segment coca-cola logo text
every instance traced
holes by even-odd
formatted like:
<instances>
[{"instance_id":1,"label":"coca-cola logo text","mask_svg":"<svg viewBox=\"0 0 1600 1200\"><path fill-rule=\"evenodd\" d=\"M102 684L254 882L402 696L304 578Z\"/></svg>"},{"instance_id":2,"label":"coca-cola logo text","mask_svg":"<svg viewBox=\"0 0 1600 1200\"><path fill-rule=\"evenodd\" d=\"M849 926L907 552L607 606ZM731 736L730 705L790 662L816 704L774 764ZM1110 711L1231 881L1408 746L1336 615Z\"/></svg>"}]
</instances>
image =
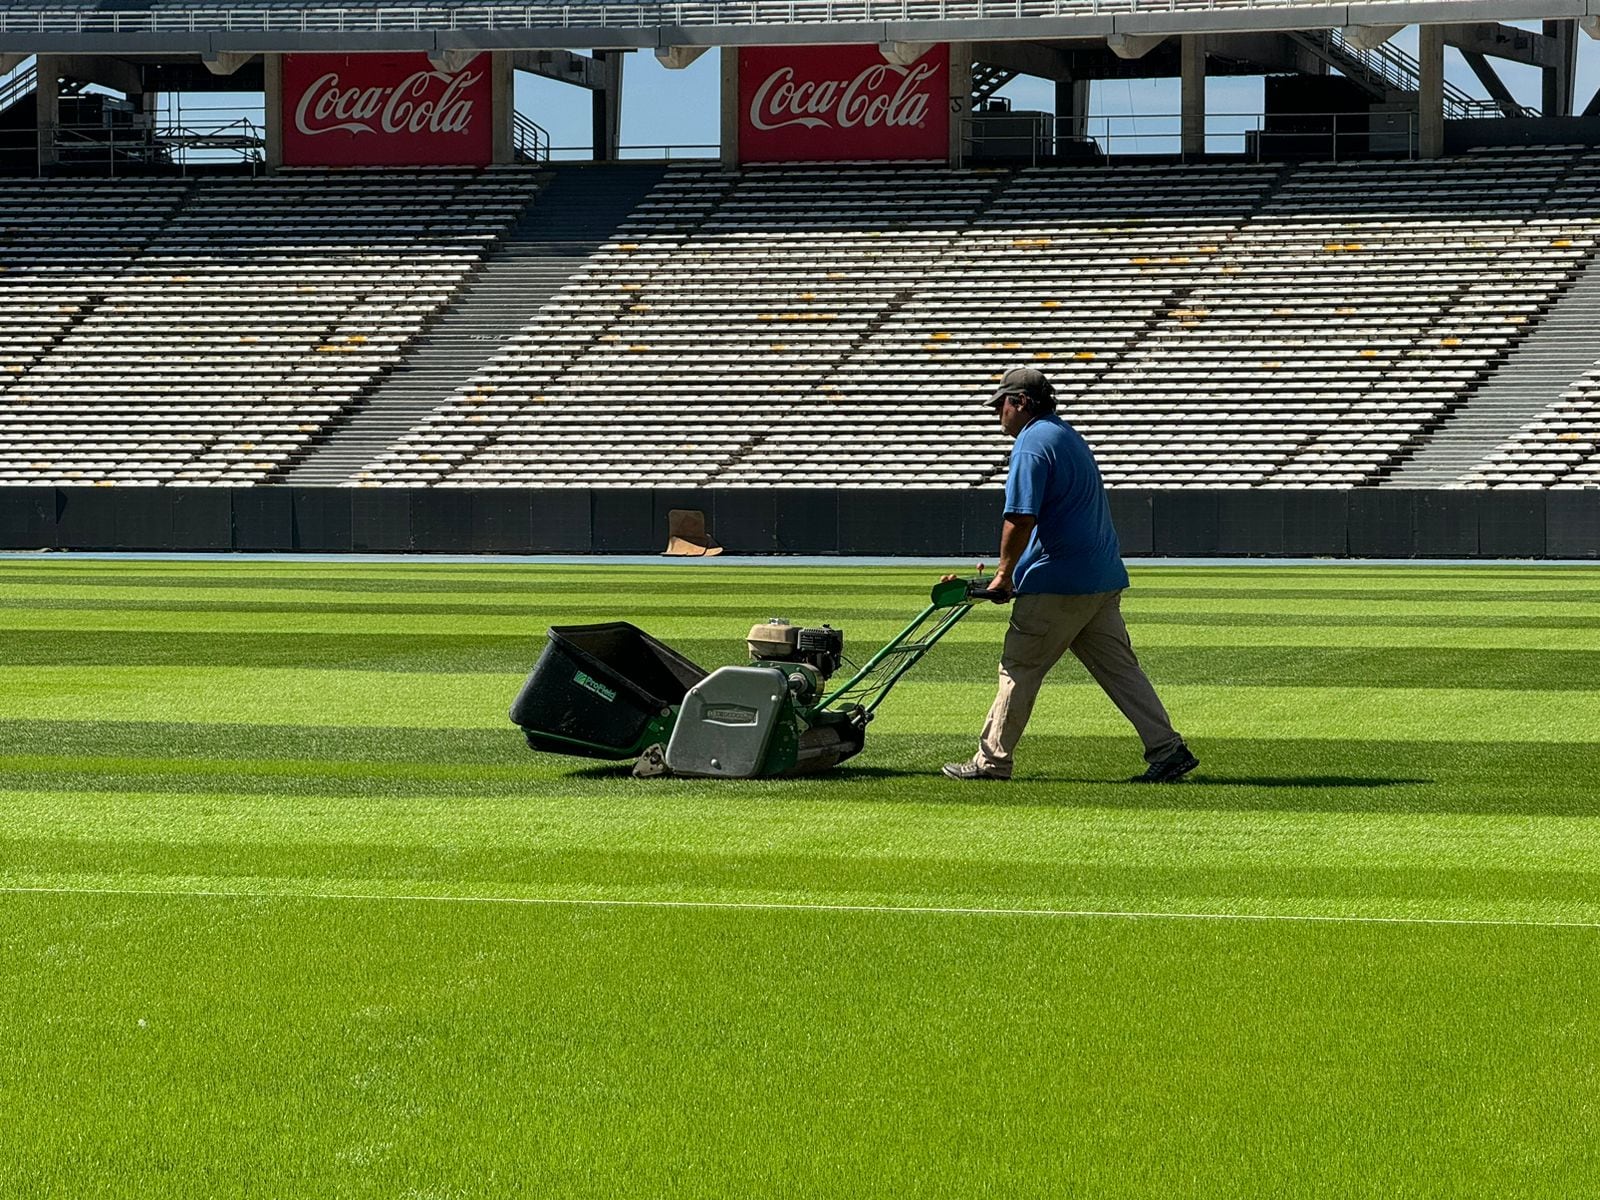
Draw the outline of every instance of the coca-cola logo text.
<instances>
[{"instance_id":1,"label":"coca-cola logo text","mask_svg":"<svg viewBox=\"0 0 1600 1200\"><path fill-rule=\"evenodd\" d=\"M909 68L897 67L887 63L866 67L850 79L794 81L795 69L787 66L772 72L758 87L749 106L748 118L755 129L766 131L799 125L806 128L915 127L922 125L928 112L931 90L921 87L937 73L934 66L920 62ZM893 74L898 80L891 93L886 80Z\"/></svg>"},{"instance_id":2,"label":"coca-cola logo text","mask_svg":"<svg viewBox=\"0 0 1600 1200\"><path fill-rule=\"evenodd\" d=\"M295 129L308 136L343 130L352 133L466 133L474 116L474 101L462 94L476 84L482 75L465 70L452 74L436 70L416 71L396 85L341 88L339 72L326 72L305 89L294 111ZM436 84L442 86L436 98L431 97Z\"/></svg>"}]
</instances>

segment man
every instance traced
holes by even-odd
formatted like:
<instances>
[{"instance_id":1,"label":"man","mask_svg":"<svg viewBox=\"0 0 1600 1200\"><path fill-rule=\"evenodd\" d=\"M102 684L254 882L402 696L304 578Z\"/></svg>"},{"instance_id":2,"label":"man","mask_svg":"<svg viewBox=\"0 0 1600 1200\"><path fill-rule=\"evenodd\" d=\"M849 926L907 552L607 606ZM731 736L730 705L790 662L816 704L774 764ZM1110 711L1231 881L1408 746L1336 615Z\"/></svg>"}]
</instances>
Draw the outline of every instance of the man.
<instances>
[{"instance_id":1,"label":"man","mask_svg":"<svg viewBox=\"0 0 1600 1200\"><path fill-rule=\"evenodd\" d=\"M1120 595L1129 583L1097 465L1083 438L1055 413L1055 391L1041 372L1030 367L1008 370L991 401L1004 431L1014 442L1006 488L999 565L988 588L1013 604L999 670L999 691L984 725L977 754L968 762L945 764L943 774L956 780L1009 779L1013 771L1013 753L1027 723L1045 675L1069 648L1139 733L1148 769L1129 782L1176 783L1199 764L1177 732L1134 655L1120 610Z\"/></svg>"}]
</instances>

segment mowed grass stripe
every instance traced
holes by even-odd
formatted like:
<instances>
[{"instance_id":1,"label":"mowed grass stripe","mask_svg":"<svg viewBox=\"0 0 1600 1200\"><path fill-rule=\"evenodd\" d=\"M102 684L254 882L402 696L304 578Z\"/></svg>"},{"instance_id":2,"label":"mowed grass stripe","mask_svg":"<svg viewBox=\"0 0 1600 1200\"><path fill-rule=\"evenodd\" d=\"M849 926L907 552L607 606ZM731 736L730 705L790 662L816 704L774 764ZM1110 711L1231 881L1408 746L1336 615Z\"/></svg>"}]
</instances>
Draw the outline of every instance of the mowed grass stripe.
<instances>
[{"instance_id":1,"label":"mowed grass stripe","mask_svg":"<svg viewBox=\"0 0 1600 1200\"><path fill-rule=\"evenodd\" d=\"M582 808L558 797L408 801L308 796L289 814L269 797L244 798L222 793L181 796L129 790L120 795L0 796L10 847L0 882L9 887L71 887L467 896L1034 909L1392 916L1468 919L1590 920L1600 915L1595 818L1531 824L1522 815L1280 812L1268 815L1196 808L1054 812L1039 808L973 809L933 803L886 812L823 797L720 800L668 790L624 804L616 794ZM63 803L75 813L71 837L62 837Z\"/></svg>"},{"instance_id":2,"label":"mowed grass stripe","mask_svg":"<svg viewBox=\"0 0 1600 1200\"><path fill-rule=\"evenodd\" d=\"M404 581L372 581L344 576L308 581L239 578L85 582L74 586L54 581L9 581L0 569L0 599L24 605L33 597L63 600L159 600L190 589L224 603L257 602L268 595L298 592L319 603L368 603L385 595L402 595L411 606L435 606L456 603L543 603L553 611L586 610L628 593L649 611L690 608L725 612L737 605L780 606L906 611L908 617L924 606L939 568L929 568L901 582L879 585L844 577L832 582L722 578L712 586L686 586L664 571L655 579L594 577L582 587L556 586L530 579L429 580L432 586L420 587ZM1506 609L1513 594L1516 606L1572 605L1575 611L1591 611L1600 606L1600 584L1542 580L1542 587L1442 587L1424 590L1400 585L1347 590L1330 587L1272 587L1243 578L1212 589L1158 585L1135 574L1127 602L1195 605L1200 611L1237 604L1241 611L1298 611L1298 605L1401 605L1403 611L1481 611L1488 605Z\"/></svg>"},{"instance_id":3,"label":"mowed grass stripe","mask_svg":"<svg viewBox=\"0 0 1600 1200\"><path fill-rule=\"evenodd\" d=\"M328 902L28 896L0 905L0 990L7 996L8 1076L15 1084L0 1169L27 1196L276 1194L652 1196L790 1194L866 1197L1085 1194L1110 1197L1278 1194L1288 1188L1344 1195L1583 1194L1592 1151L1595 1082L1565 1068L1600 1051L1592 1023L1574 1022L1597 952L1572 930L1006 921L954 922L937 937L896 914L822 922L798 912L353 906ZM122 971L129 938L146 947L140 971ZM55 1021L60 993L78 997L71 1025ZM1463 1095L1504 1108L1492 1123ZM174 1081L204 1081L192 1104Z\"/></svg>"},{"instance_id":4,"label":"mowed grass stripe","mask_svg":"<svg viewBox=\"0 0 1600 1200\"><path fill-rule=\"evenodd\" d=\"M1535 929L1600 930L1600 921L1401 916L1319 915L1305 914L933 906L728 900L559 898L524 896L341 892L270 892L42 885L38 886L0 886L0 895L104 897L137 897L236 900L301 900L337 903L445 904L735 911L776 911L833 914L893 915L906 917L1149 921L1158 920L1205 922L1227 921L1393 925L1517 927Z\"/></svg>"},{"instance_id":5,"label":"mowed grass stripe","mask_svg":"<svg viewBox=\"0 0 1600 1200\"><path fill-rule=\"evenodd\" d=\"M0 651L0 667L171 667L205 669L208 663L227 662L236 667L313 668L335 664L346 670L415 673L527 673L545 646L545 636L386 632L365 634L286 632L269 634L82 630L36 632L6 640ZM1138 647L1147 671L1164 685L1275 686L1339 685L1354 676L1372 687L1590 691L1600 687L1600 650L1507 648L1393 644L1325 646L1311 643L1309 630L1299 641L1264 639L1270 644L1172 644L1165 638L1142 639ZM999 654L999 644L949 640L917 667L916 680L961 682L994 675ZM708 670L730 661L748 661L740 640L671 639L674 649ZM1060 671L1062 683L1084 674L1070 656Z\"/></svg>"},{"instance_id":6,"label":"mowed grass stripe","mask_svg":"<svg viewBox=\"0 0 1600 1200\"><path fill-rule=\"evenodd\" d=\"M58 723L16 723L15 745L0 757L0 790L47 799L59 793L156 793L278 797L279 801L542 800L564 797L579 805L682 803L689 798L722 805L747 794L771 804L808 803L834 796L891 810L902 803L1063 810L1085 807L1123 810L1273 812L1520 814L1524 816L1593 816L1593 745L1561 743L1382 742L1327 739L1195 739L1206 761L1178 798L1124 785L1126 777L1140 768L1137 743L1127 735L1094 738L1039 735L1030 741L1011 786L977 793L938 776L938 765L971 754L977 734L920 735L873 733L870 752L821 780L782 779L733 783L641 782L627 777L629 764L531 755L516 737L492 731L294 728L279 730L242 726L181 727L168 744L137 755L117 741L118 724L88 734L79 753Z\"/></svg>"},{"instance_id":7,"label":"mowed grass stripe","mask_svg":"<svg viewBox=\"0 0 1600 1200\"><path fill-rule=\"evenodd\" d=\"M535 601L507 603L414 604L399 600L348 603L301 600L296 602L175 600L171 601L29 598L26 608L0 608L0 628L29 629L120 627L137 620L142 628L268 630L290 621L302 628L311 617L322 630L393 628L459 630L470 620L472 629L508 631L543 627L548 610ZM1231 609L1159 609L1146 602L1148 594L1135 592L1124 599L1125 612L1141 625L1186 626L1196 628L1250 626L1250 637L1281 627L1304 628L1394 629L1399 632L1440 629L1590 632L1597 626L1592 616L1520 612L1510 599L1501 613L1475 608L1464 613L1437 605L1424 616L1364 611L1351 613L1343 603L1301 608L1293 613L1247 613ZM410 617L409 622L340 622L336 617ZM987 626L983 608L952 636ZM885 630L891 624L880 610L867 610L867 623ZM716 620L732 626L736 619L721 613ZM509 630L495 620L499 617L515 622ZM672 623L684 624L681 609Z\"/></svg>"},{"instance_id":8,"label":"mowed grass stripe","mask_svg":"<svg viewBox=\"0 0 1600 1200\"><path fill-rule=\"evenodd\" d=\"M234 639L280 636L386 638L399 659L415 649L417 638L457 638L465 653L495 638L543 642L551 613L532 612L493 616L459 609L382 614L277 609L265 612L164 611L131 605L64 610L34 608L0 611L0 632L11 630L20 636L0 639L0 662L56 662L118 661L86 656L106 653L112 633L145 641L153 637L192 638L199 654L217 634ZM1463 650L1529 649L1579 653L1600 650L1600 621L1571 618L1566 628L1503 619L1496 623L1439 616L1369 625L1363 622L1337 623L1312 615L1242 628L1239 615L1227 622L1209 622L1172 614L1154 614L1131 604L1126 611L1140 648L1157 646L1457 648ZM648 632L679 645L697 644L706 663L721 662L740 652L751 621L747 616L680 615L648 622ZM862 620L836 613L830 615L845 630L847 650L860 659L899 632L905 622L884 620L878 613ZM947 634L943 649L923 667L935 669L954 645L984 644L997 654L1004 626L998 614L980 611ZM372 654L364 648L357 656L368 662Z\"/></svg>"},{"instance_id":9,"label":"mowed grass stripe","mask_svg":"<svg viewBox=\"0 0 1600 1200\"><path fill-rule=\"evenodd\" d=\"M530 754L511 724L476 729L97 720L65 721L14 719L0 722L0 766L6 787L47 791L53 778L66 790L151 790L155 785L122 779L161 773L163 787L178 787L187 774L206 784L221 774L244 792L279 785L289 794L305 793L308 781L322 779L340 795L359 795L366 771L372 794L393 796L409 783L417 796L435 794L441 784L467 794L499 794L507 785L524 795L617 796L632 804L681 788L698 789L722 802L751 791L776 798L827 792L844 785L881 790L885 806L911 800L1005 806L1031 804L1071 807L1078 794L1033 790L1032 784L1119 782L1139 749L1130 730L1099 736L1030 735L1016 787L975 792L937 777L937 764L972 747L976 728L932 734L899 733L874 725L868 753L824 777L695 784L674 780L643 782L625 778L629 764ZM1208 761L1185 791L1116 788L1090 793L1096 806L1274 808L1433 807L1444 801L1444 811L1501 811L1509 796L1528 814L1570 811L1557 805L1577 803L1592 812L1593 747L1580 742L1496 741L1489 761L1483 744L1456 740L1331 739L1296 736L1244 739L1204 736ZM899 777L920 784L914 792L882 789L882 782Z\"/></svg>"},{"instance_id":10,"label":"mowed grass stripe","mask_svg":"<svg viewBox=\"0 0 1600 1200\"><path fill-rule=\"evenodd\" d=\"M520 679L512 673L472 674L434 672L420 689L410 673L265 667L0 667L0 718L60 720L164 720L181 713L196 721L376 727L502 728ZM1201 737L1355 737L1418 740L1600 742L1600 691L1513 690L1486 688L1272 686L1163 683L1161 691L1178 727ZM875 729L937 734L961 727L977 728L993 697L993 682L903 682L882 709ZM1088 684L1054 684L1040 701L1032 728L1038 733L1126 733L1127 725L1096 687Z\"/></svg>"}]
</instances>

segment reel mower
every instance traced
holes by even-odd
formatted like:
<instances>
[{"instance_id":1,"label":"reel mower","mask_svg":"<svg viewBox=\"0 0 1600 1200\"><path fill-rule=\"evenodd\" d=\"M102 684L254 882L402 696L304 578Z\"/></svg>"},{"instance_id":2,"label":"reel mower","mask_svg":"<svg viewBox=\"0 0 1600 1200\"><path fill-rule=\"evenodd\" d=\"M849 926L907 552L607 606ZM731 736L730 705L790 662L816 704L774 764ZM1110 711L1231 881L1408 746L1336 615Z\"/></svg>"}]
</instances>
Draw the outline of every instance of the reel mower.
<instances>
[{"instance_id":1,"label":"reel mower","mask_svg":"<svg viewBox=\"0 0 1600 1200\"><path fill-rule=\"evenodd\" d=\"M634 774L744 779L809 774L832 768L862 751L867 726L889 691L980 600L1005 600L986 590L986 581L954 579L934 585L927 608L842 683L832 681L845 663L843 632L830 626L797 627L780 618L753 627L746 642L751 662L708 672L628 622L549 628L547 644L511 708L510 716L535 751L604 760L635 759Z\"/></svg>"}]
</instances>

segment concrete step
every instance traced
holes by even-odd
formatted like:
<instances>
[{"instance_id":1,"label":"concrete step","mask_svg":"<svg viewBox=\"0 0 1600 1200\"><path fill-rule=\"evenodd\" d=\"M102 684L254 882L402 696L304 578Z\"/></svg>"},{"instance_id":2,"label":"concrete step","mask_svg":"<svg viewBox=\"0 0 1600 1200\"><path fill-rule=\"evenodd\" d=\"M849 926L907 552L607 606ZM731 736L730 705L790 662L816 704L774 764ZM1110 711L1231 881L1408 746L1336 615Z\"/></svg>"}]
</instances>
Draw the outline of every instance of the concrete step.
<instances>
[{"instance_id":1,"label":"concrete step","mask_svg":"<svg viewBox=\"0 0 1600 1200\"><path fill-rule=\"evenodd\" d=\"M590 255L608 240L665 172L662 166L553 168L550 179L464 286L357 408L340 421L285 475L285 481L300 484L337 484L345 482L401 436L427 420L430 414L469 382L587 262Z\"/></svg>"},{"instance_id":2,"label":"concrete step","mask_svg":"<svg viewBox=\"0 0 1600 1200\"><path fill-rule=\"evenodd\" d=\"M1516 345L1488 379L1468 394L1465 404L1449 415L1413 455L1379 484L1388 487L1429 487L1452 483L1479 467L1491 453L1544 410L1600 359L1600 349L1591 333L1600 319L1600 273L1591 257L1520 344Z\"/></svg>"}]
</instances>

